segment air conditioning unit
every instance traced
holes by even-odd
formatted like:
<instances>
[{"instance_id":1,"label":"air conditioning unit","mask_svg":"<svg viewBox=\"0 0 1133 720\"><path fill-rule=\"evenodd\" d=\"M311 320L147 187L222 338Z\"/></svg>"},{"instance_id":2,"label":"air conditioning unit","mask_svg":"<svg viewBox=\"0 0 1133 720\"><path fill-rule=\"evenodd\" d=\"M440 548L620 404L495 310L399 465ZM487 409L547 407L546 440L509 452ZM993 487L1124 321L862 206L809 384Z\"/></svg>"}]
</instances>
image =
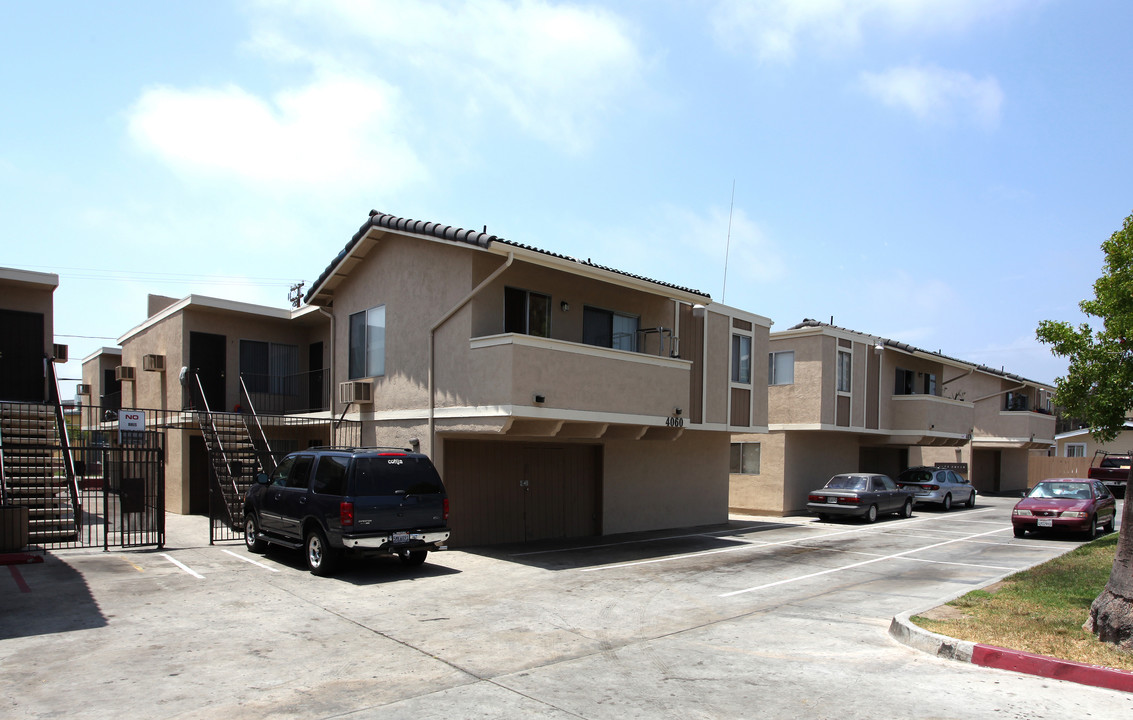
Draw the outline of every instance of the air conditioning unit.
<instances>
[{"instance_id":1,"label":"air conditioning unit","mask_svg":"<svg viewBox=\"0 0 1133 720\"><path fill-rule=\"evenodd\" d=\"M78 384L76 387L76 395L91 395L91 386L88 384Z\"/></svg>"},{"instance_id":2,"label":"air conditioning unit","mask_svg":"<svg viewBox=\"0 0 1133 720\"><path fill-rule=\"evenodd\" d=\"M53 344L53 353L54 361L58 363L64 363L68 362L68 355L69 349L68 345L62 344Z\"/></svg>"},{"instance_id":3,"label":"air conditioning unit","mask_svg":"<svg viewBox=\"0 0 1133 720\"><path fill-rule=\"evenodd\" d=\"M145 371L158 372L163 372L166 370L165 355L147 354L143 356L143 368Z\"/></svg>"},{"instance_id":4,"label":"air conditioning unit","mask_svg":"<svg viewBox=\"0 0 1133 720\"><path fill-rule=\"evenodd\" d=\"M339 384L339 402L343 404L367 404L372 402L372 384L368 381L347 381Z\"/></svg>"},{"instance_id":5,"label":"air conditioning unit","mask_svg":"<svg viewBox=\"0 0 1133 720\"><path fill-rule=\"evenodd\" d=\"M131 366L118 366L115 370L115 376L117 381L135 381L135 367Z\"/></svg>"}]
</instances>

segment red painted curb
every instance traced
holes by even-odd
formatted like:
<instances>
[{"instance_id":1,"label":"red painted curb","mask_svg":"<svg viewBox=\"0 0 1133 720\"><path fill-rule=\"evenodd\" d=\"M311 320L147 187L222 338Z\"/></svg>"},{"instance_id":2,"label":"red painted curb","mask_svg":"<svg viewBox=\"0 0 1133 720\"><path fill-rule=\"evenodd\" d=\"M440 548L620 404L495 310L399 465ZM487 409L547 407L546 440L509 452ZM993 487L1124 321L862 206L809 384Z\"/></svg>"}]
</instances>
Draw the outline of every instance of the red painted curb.
<instances>
[{"instance_id":1,"label":"red painted curb","mask_svg":"<svg viewBox=\"0 0 1133 720\"><path fill-rule=\"evenodd\" d=\"M1045 656L997 647L977 644L973 648L971 662L976 665L1030 674L1049 678L1069 681L1081 684L1128 692L1133 692L1133 672L1057 659Z\"/></svg>"},{"instance_id":2,"label":"red painted curb","mask_svg":"<svg viewBox=\"0 0 1133 720\"><path fill-rule=\"evenodd\" d=\"M0 565L12 565L41 563L44 561L42 555L29 553L6 553L0 555Z\"/></svg>"}]
</instances>

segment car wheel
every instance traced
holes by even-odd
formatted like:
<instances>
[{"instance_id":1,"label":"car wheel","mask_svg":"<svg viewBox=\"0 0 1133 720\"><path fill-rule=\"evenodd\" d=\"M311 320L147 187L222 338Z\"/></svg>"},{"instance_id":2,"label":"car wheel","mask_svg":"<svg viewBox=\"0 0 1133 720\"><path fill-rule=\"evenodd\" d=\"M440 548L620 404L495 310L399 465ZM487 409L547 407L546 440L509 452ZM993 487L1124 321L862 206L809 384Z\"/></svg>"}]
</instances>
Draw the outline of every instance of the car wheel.
<instances>
[{"instance_id":1,"label":"car wheel","mask_svg":"<svg viewBox=\"0 0 1133 720\"><path fill-rule=\"evenodd\" d=\"M966 505L970 509L975 507L976 503L976 496L977 494L975 490L973 489L969 498Z\"/></svg>"},{"instance_id":2,"label":"car wheel","mask_svg":"<svg viewBox=\"0 0 1133 720\"><path fill-rule=\"evenodd\" d=\"M250 513L245 517L244 534L244 538L247 549L251 552L259 554L266 551L267 542L260 537L259 529L254 514Z\"/></svg>"},{"instance_id":3,"label":"car wheel","mask_svg":"<svg viewBox=\"0 0 1133 720\"><path fill-rule=\"evenodd\" d=\"M1097 515L1091 516L1089 528L1084 532L1084 536L1087 541L1092 541L1098 537L1097 522Z\"/></svg>"},{"instance_id":4,"label":"car wheel","mask_svg":"<svg viewBox=\"0 0 1133 720\"><path fill-rule=\"evenodd\" d=\"M901 517L906 518L910 518L913 513L913 503L911 499L908 499L903 506L901 513Z\"/></svg>"},{"instance_id":5,"label":"car wheel","mask_svg":"<svg viewBox=\"0 0 1133 720\"><path fill-rule=\"evenodd\" d=\"M309 571L316 576L327 576L333 573L336 559L335 554L328 545L324 535L320 529L314 528L307 533L304 545L305 557Z\"/></svg>"},{"instance_id":6,"label":"car wheel","mask_svg":"<svg viewBox=\"0 0 1133 720\"><path fill-rule=\"evenodd\" d=\"M411 567L419 566L424 563L428 553L428 550L413 550L409 551L400 551L398 555L401 562L404 566Z\"/></svg>"},{"instance_id":7,"label":"car wheel","mask_svg":"<svg viewBox=\"0 0 1133 720\"><path fill-rule=\"evenodd\" d=\"M823 513L819 513L817 517L820 521L825 522L829 522L831 519L831 515Z\"/></svg>"},{"instance_id":8,"label":"car wheel","mask_svg":"<svg viewBox=\"0 0 1133 720\"><path fill-rule=\"evenodd\" d=\"M950 493L946 494L941 504L942 510L946 512L951 510L952 504L952 497Z\"/></svg>"},{"instance_id":9,"label":"car wheel","mask_svg":"<svg viewBox=\"0 0 1133 720\"><path fill-rule=\"evenodd\" d=\"M1115 515L1111 515L1109 519L1103 526L1103 532L1106 534L1110 534L1114 532L1115 528Z\"/></svg>"},{"instance_id":10,"label":"car wheel","mask_svg":"<svg viewBox=\"0 0 1133 720\"><path fill-rule=\"evenodd\" d=\"M1015 526L1013 530L1014 537L1018 538L1022 538L1026 536L1026 531L1023 527Z\"/></svg>"},{"instance_id":11,"label":"car wheel","mask_svg":"<svg viewBox=\"0 0 1133 720\"><path fill-rule=\"evenodd\" d=\"M869 506L865 518L868 523L873 523L877 521L878 515L878 508L876 504Z\"/></svg>"}]
</instances>

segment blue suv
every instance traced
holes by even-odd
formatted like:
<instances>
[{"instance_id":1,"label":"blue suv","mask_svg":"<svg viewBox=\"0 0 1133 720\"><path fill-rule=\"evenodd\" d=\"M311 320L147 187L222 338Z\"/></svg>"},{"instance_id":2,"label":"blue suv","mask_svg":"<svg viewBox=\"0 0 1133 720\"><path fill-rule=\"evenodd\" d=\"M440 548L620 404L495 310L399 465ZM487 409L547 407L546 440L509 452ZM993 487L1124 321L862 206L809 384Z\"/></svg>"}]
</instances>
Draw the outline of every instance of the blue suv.
<instances>
[{"instance_id":1,"label":"blue suv","mask_svg":"<svg viewBox=\"0 0 1133 720\"><path fill-rule=\"evenodd\" d=\"M427 455L394 448L314 448L288 454L270 476L261 473L244 498L244 535L247 548L253 553L263 553L269 544L304 550L307 566L312 574L323 576L332 574L343 554L395 554L408 566L423 564L429 551L442 549L450 534L447 524L450 505L442 480Z\"/></svg>"}]
</instances>

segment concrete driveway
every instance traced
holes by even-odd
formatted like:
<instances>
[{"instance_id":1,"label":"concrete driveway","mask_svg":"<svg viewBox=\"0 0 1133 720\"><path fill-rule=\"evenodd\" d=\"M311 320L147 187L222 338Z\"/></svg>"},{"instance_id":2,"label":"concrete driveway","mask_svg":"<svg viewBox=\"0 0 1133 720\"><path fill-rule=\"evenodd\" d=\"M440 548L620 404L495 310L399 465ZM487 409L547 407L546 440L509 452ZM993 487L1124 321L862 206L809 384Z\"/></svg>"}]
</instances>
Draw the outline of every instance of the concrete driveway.
<instances>
[{"instance_id":1,"label":"concrete driveway","mask_svg":"<svg viewBox=\"0 0 1133 720\"><path fill-rule=\"evenodd\" d=\"M351 563L338 578L320 579L305 573L299 553L277 550L256 557L239 544L208 546L205 519L169 515L168 545L163 551L60 551L43 564L0 569L0 717L289 718L791 718L1127 718L1133 716L1133 695L983 668L936 658L898 644L886 633L891 618L902 611L923 608L1059 554L1079 544L1072 539L1013 539L1008 518L1013 499L981 499L980 506L945 513L919 508L912 519L884 519L873 525L734 516L728 526L595 539L590 542L434 553L424 567L404 570L395 559Z\"/></svg>"}]
</instances>

